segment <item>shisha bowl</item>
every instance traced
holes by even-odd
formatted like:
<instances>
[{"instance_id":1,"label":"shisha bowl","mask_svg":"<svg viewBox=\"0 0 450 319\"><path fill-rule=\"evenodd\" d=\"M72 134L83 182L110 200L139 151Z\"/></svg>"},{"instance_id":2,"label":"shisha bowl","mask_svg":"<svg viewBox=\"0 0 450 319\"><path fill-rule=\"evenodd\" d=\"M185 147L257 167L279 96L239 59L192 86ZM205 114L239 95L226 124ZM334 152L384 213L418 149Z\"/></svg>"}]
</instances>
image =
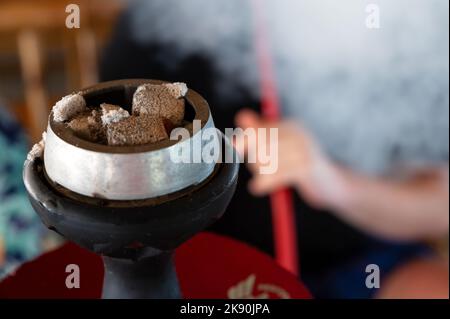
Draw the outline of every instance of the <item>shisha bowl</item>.
<instances>
[{"instance_id":1,"label":"shisha bowl","mask_svg":"<svg viewBox=\"0 0 450 319\"><path fill-rule=\"evenodd\" d=\"M179 298L181 295L172 258L174 249L221 217L233 195L236 187L239 165L236 160L231 163L219 162L174 163L169 156L182 143L199 144L206 143L200 138L203 130L214 127L208 104L198 93L188 90L185 121L201 120L201 129L195 132L190 125L190 138L186 140L166 140L151 145L131 146L111 146L95 144L78 138L61 124L53 121L51 114L48 125L44 156L27 160L24 165L23 178L32 206L46 226L71 241L102 256L105 266L103 298ZM80 92L90 107L104 103L117 104L130 109L133 94L138 86L144 83L163 83L155 80L119 80L96 85ZM228 140L218 138L219 143L229 152L233 154L233 149Z\"/></svg>"}]
</instances>

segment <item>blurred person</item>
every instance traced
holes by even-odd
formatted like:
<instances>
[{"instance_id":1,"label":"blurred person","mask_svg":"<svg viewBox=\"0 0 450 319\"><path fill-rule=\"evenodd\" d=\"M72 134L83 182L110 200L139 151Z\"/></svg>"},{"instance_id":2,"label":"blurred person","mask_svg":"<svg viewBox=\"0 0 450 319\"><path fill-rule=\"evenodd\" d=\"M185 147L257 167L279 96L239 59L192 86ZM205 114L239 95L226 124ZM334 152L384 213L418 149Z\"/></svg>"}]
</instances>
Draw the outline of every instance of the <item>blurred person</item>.
<instances>
[{"instance_id":1,"label":"blurred person","mask_svg":"<svg viewBox=\"0 0 450 319\"><path fill-rule=\"evenodd\" d=\"M133 1L118 23L115 33L102 59L102 79L151 78L185 82L204 96L210 104L216 125L220 129L237 125L244 128L279 127L279 168L276 174L263 176L257 173L258 163L241 170L237 191L225 215L211 230L243 240L269 253L273 253L269 201L265 195L283 186L291 186L298 192L295 201L302 278L316 297L329 298L410 297L448 297L448 261L437 257L424 241L444 237L448 232L448 2L415 0L379 1L381 26L378 30L365 26L367 1L288 1L260 1L266 10L266 21L284 119L278 122L268 122L250 110L241 111L243 105L257 111L260 98L259 77L254 48L254 9L247 0L209 1L195 0L185 3L163 0ZM365 287L365 269L368 264L378 264L382 273L380 291Z\"/></svg>"},{"instance_id":2,"label":"blurred person","mask_svg":"<svg viewBox=\"0 0 450 319\"><path fill-rule=\"evenodd\" d=\"M344 221L368 233L378 237L398 241L424 241L442 238L449 233L449 178L448 163L410 171L400 178L383 178L369 177L338 165L325 156L317 143L297 122L283 120L275 123L265 120L252 111L241 111L238 115L236 121L237 126L243 128L265 128L278 127L279 137L279 160L277 173L261 175L259 168L265 165L257 162L248 164L253 177L249 184L249 190L256 196L266 195L282 187L291 186L311 205L320 209L327 209ZM388 278L383 284L379 297L430 298L448 298L448 261L428 256L418 256ZM253 145L244 141L236 143L240 152L244 157Z\"/></svg>"}]
</instances>

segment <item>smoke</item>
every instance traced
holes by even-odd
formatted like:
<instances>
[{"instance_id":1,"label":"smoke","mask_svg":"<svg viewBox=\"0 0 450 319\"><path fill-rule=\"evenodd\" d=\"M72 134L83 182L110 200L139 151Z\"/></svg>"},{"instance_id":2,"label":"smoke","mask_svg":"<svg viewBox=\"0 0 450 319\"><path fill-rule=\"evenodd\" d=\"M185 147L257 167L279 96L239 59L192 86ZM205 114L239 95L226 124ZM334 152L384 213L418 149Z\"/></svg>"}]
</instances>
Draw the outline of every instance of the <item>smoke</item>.
<instances>
[{"instance_id":1,"label":"smoke","mask_svg":"<svg viewBox=\"0 0 450 319\"><path fill-rule=\"evenodd\" d=\"M448 161L449 151L449 14L449 2L444 0L261 0L265 9L278 86L285 116L296 119L311 130L324 149L336 160L344 164L369 173L384 174L403 165L426 165ZM225 98L232 96L237 85L244 87L255 95L259 94L258 70L255 63L252 39L252 13L250 1L238 0L191 0L187 1L165 0L153 0L135 2L131 10L135 40L141 42L157 42L173 46L173 51L164 62L176 68L176 61L193 54L201 53L210 57L219 72L218 89ZM380 7L380 29L368 29L365 24L368 13L364 10L370 2Z\"/></svg>"}]
</instances>

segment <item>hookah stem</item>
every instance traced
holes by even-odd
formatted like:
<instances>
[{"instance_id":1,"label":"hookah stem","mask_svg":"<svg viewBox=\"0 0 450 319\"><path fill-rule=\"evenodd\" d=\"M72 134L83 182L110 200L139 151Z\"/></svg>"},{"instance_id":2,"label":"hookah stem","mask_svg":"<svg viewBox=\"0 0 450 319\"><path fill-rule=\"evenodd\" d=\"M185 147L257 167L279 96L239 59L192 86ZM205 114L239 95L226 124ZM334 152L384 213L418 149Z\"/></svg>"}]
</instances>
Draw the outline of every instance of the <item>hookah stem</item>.
<instances>
[{"instance_id":1,"label":"hookah stem","mask_svg":"<svg viewBox=\"0 0 450 319\"><path fill-rule=\"evenodd\" d=\"M299 275L299 267L296 226L292 194L290 190L285 187L274 192L270 196L274 241L275 256L276 260L281 266L295 275ZM263 6L262 0L252 0L252 5L254 20L254 43L260 75L261 100L261 111L264 117L271 121L277 121L280 117L280 105L269 47L267 32L264 21Z\"/></svg>"}]
</instances>

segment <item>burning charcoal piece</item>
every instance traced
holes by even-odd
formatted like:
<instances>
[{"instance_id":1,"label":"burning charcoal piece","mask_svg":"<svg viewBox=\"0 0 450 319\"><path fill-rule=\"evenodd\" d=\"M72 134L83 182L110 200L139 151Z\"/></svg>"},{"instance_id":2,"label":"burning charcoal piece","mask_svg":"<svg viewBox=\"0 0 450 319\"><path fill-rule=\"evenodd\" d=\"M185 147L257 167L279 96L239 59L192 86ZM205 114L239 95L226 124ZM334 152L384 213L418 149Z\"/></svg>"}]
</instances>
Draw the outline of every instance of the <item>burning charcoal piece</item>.
<instances>
[{"instance_id":1,"label":"burning charcoal piece","mask_svg":"<svg viewBox=\"0 0 450 319\"><path fill-rule=\"evenodd\" d=\"M157 142L162 140L168 138L163 119L159 116L143 114L139 116L131 116L119 122L110 124L107 127L107 137L108 145L116 146L131 145L138 145Z\"/></svg>"},{"instance_id":2,"label":"burning charcoal piece","mask_svg":"<svg viewBox=\"0 0 450 319\"><path fill-rule=\"evenodd\" d=\"M188 89L185 83L180 82L177 82L173 83L167 83L160 85L168 89L173 96L178 99L182 98L182 97L186 96Z\"/></svg>"},{"instance_id":3,"label":"burning charcoal piece","mask_svg":"<svg viewBox=\"0 0 450 319\"><path fill-rule=\"evenodd\" d=\"M85 111L77 115L67 124L70 129L72 129L77 136L88 141L99 143L106 143L106 136L105 129L102 124L101 119L101 113L97 110L90 111Z\"/></svg>"},{"instance_id":4,"label":"burning charcoal piece","mask_svg":"<svg viewBox=\"0 0 450 319\"><path fill-rule=\"evenodd\" d=\"M175 126L181 125L184 117L185 107L185 103L183 98L187 92L187 86L183 83L170 83L166 84L144 84L138 87L133 97L132 113L135 115L150 114L160 116L167 119Z\"/></svg>"},{"instance_id":5,"label":"burning charcoal piece","mask_svg":"<svg viewBox=\"0 0 450 319\"><path fill-rule=\"evenodd\" d=\"M101 120L103 125L108 125L110 124L119 122L126 118L127 118L131 115L128 112L119 106L105 103L102 103L100 106L102 111Z\"/></svg>"},{"instance_id":6,"label":"burning charcoal piece","mask_svg":"<svg viewBox=\"0 0 450 319\"><path fill-rule=\"evenodd\" d=\"M63 122L69 120L78 114L86 110L86 103L83 97L79 94L72 94L64 97L55 104L53 108L53 119L58 122Z\"/></svg>"}]
</instances>

